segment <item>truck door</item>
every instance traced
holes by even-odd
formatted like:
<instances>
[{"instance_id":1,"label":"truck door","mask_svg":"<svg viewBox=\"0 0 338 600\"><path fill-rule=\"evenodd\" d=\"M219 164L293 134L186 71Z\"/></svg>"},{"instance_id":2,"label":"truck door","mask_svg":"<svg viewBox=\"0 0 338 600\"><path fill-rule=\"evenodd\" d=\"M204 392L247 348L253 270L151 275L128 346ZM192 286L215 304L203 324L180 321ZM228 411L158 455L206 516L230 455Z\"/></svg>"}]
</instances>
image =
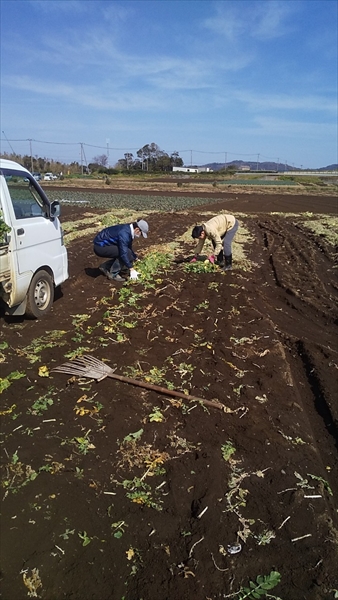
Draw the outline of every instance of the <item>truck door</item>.
<instances>
[{"instance_id":1,"label":"truck door","mask_svg":"<svg viewBox=\"0 0 338 600\"><path fill-rule=\"evenodd\" d=\"M48 215L49 207L45 202L34 182L23 174L18 174L7 179L7 184L14 215L12 233L15 238L16 261L18 276L34 272L44 266L49 266L53 272L56 282L60 278L64 266L61 257L64 251L61 245L61 227L58 219L51 220Z\"/></svg>"}]
</instances>

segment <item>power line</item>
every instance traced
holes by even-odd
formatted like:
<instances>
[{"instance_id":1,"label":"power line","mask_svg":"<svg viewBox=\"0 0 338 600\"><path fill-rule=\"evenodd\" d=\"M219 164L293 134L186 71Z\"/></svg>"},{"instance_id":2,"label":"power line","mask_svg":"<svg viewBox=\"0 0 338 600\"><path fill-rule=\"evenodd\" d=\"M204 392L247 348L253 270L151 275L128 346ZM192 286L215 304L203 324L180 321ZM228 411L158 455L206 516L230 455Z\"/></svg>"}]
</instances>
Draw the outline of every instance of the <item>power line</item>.
<instances>
[{"instance_id":1,"label":"power line","mask_svg":"<svg viewBox=\"0 0 338 600\"><path fill-rule=\"evenodd\" d=\"M5 139L8 143L13 153L16 154L10 142L29 142L30 153L32 156L32 142L42 144L64 146L80 146L83 158L84 156L84 152L83 148L85 147L108 151L123 152L137 151L141 148L133 147L113 147L108 144L105 146L90 144L82 142L60 142L45 140L40 140L32 138L20 139L8 139L4 131L2 131ZM182 154L189 152L192 163L192 154L215 155L243 157L261 157L270 160L280 160L275 157L267 157L259 153L247 153L218 151L202 150L198 150L189 148L191 149L177 150L171 151Z\"/></svg>"},{"instance_id":2,"label":"power line","mask_svg":"<svg viewBox=\"0 0 338 600\"><path fill-rule=\"evenodd\" d=\"M14 155L15 153L15 152L8 139L4 131L1 132L5 135L4 136L8 143Z\"/></svg>"}]
</instances>

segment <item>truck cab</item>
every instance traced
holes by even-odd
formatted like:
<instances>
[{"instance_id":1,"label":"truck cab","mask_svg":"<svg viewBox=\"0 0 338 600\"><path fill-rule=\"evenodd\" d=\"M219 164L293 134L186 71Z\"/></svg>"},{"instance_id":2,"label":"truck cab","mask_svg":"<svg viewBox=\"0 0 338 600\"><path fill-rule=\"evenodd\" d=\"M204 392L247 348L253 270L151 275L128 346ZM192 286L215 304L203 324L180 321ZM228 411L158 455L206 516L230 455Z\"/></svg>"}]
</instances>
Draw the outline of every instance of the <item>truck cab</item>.
<instances>
[{"instance_id":1,"label":"truck cab","mask_svg":"<svg viewBox=\"0 0 338 600\"><path fill-rule=\"evenodd\" d=\"M67 251L64 245L62 228L59 220L60 206L58 201L51 202L31 173L16 162L0 159L0 297L5 305L5 313L11 315L26 315L31 318L39 318L47 314L53 304L55 288L64 282L68 277L68 262Z\"/></svg>"}]
</instances>

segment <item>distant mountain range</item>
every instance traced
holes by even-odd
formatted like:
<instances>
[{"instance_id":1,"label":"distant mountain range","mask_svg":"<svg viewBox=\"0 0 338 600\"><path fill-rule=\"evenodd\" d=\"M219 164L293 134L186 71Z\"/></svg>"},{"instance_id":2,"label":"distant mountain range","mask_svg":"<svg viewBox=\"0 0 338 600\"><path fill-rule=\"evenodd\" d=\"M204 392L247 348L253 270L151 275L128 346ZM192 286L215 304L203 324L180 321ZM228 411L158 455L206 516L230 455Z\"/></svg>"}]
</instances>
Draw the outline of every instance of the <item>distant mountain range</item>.
<instances>
[{"instance_id":1,"label":"distant mountain range","mask_svg":"<svg viewBox=\"0 0 338 600\"><path fill-rule=\"evenodd\" d=\"M296 168L287 164L283 163L269 162L265 162L249 161L245 162L241 160L237 160L226 163L226 167L234 166L238 169L243 169L244 172L248 166L248 171L252 172L257 171L269 171L282 173L286 171L301 171L302 169ZM217 171L224 168L224 163L209 163L202 166L204 167L212 169L213 171ZM338 164L333 164L328 166L310 170L323 171L329 171L338 170ZM303 169L306 170L310 169Z\"/></svg>"}]
</instances>

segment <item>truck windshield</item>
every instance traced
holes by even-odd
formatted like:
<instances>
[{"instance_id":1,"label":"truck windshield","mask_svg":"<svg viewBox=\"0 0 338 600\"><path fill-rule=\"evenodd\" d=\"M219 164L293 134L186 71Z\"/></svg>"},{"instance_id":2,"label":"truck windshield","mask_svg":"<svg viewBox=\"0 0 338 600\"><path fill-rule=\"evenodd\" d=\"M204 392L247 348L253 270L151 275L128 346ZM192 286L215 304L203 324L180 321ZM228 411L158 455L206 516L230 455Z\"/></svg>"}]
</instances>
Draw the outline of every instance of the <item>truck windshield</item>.
<instances>
[{"instance_id":1,"label":"truck windshield","mask_svg":"<svg viewBox=\"0 0 338 600\"><path fill-rule=\"evenodd\" d=\"M46 216L46 207L44 202L38 191L30 179L23 174L22 176L16 173L15 175L5 175L16 219L22 219L33 218L42 216Z\"/></svg>"}]
</instances>

